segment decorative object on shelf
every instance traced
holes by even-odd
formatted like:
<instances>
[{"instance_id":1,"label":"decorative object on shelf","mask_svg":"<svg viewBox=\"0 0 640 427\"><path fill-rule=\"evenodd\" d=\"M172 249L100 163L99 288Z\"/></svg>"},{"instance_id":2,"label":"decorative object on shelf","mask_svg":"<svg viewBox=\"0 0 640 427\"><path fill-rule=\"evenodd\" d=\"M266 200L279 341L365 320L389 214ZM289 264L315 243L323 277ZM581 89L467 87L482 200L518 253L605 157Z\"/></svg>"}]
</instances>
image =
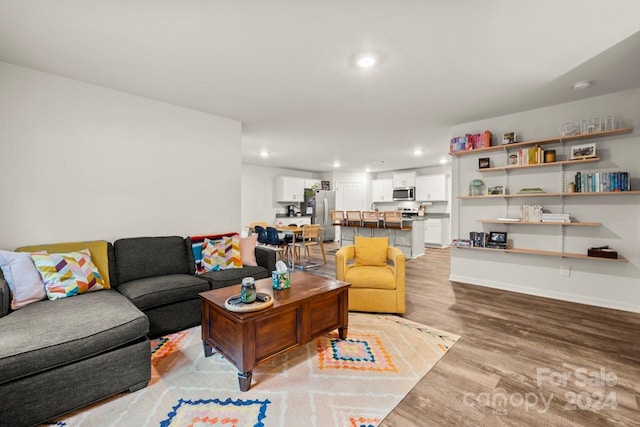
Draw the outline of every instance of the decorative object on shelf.
<instances>
[{"instance_id":1,"label":"decorative object on shelf","mask_svg":"<svg viewBox=\"0 0 640 427\"><path fill-rule=\"evenodd\" d=\"M489 233L481 232L470 232L469 235L473 247L486 247L487 243L488 243Z\"/></svg>"},{"instance_id":2,"label":"decorative object on shelf","mask_svg":"<svg viewBox=\"0 0 640 427\"><path fill-rule=\"evenodd\" d=\"M584 134L599 132L602 130L601 121L601 117L595 117L590 119L583 119L581 122L581 133Z\"/></svg>"},{"instance_id":3,"label":"decorative object on shelf","mask_svg":"<svg viewBox=\"0 0 640 427\"><path fill-rule=\"evenodd\" d=\"M567 193L574 193L576 190L576 186L574 182L570 182L568 185Z\"/></svg>"},{"instance_id":4,"label":"decorative object on shelf","mask_svg":"<svg viewBox=\"0 0 640 427\"><path fill-rule=\"evenodd\" d=\"M488 158L479 158L479 168L481 169L485 169L490 168L490 158L486 157Z\"/></svg>"},{"instance_id":5,"label":"decorative object on shelf","mask_svg":"<svg viewBox=\"0 0 640 427\"><path fill-rule=\"evenodd\" d=\"M509 133L505 133L503 136L502 144L504 145L511 144L516 142L516 132L507 132Z\"/></svg>"},{"instance_id":6,"label":"decorative object on shelf","mask_svg":"<svg viewBox=\"0 0 640 427\"><path fill-rule=\"evenodd\" d=\"M560 126L560 135L563 136L567 136L576 135L580 133L580 126L577 122L573 121L569 121L564 123Z\"/></svg>"},{"instance_id":7,"label":"decorative object on shelf","mask_svg":"<svg viewBox=\"0 0 640 427\"><path fill-rule=\"evenodd\" d=\"M518 160L518 158L517 154L510 154L509 157L508 161L509 165L516 165Z\"/></svg>"},{"instance_id":8,"label":"decorative object on shelf","mask_svg":"<svg viewBox=\"0 0 640 427\"><path fill-rule=\"evenodd\" d=\"M615 129L614 115L606 115L604 119L604 130L606 131Z\"/></svg>"},{"instance_id":9,"label":"decorative object on shelf","mask_svg":"<svg viewBox=\"0 0 640 427\"><path fill-rule=\"evenodd\" d=\"M618 257L617 251L610 249L609 246L605 246L601 247L593 247L588 249L588 256L595 257L617 259Z\"/></svg>"},{"instance_id":10,"label":"decorative object on shelf","mask_svg":"<svg viewBox=\"0 0 640 427\"><path fill-rule=\"evenodd\" d=\"M590 143L588 144L584 144L571 147L571 153L570 160L574 160L591 158L596 157L596 143Z\"/></svg>"},{"instance_id":11,"label":"decorative object on shelf","mask_svg":"<svg viewBox=\"0 0 640 427\"><path fill-rule=\"evenodd\" d=\"M324 181L321 181L321 189L324 190L330 190L330 181L326 180L322 180Z\"/></svg>"},{"instance_id":12,"label":"decorative object on shelf","mask_svg":"<svg viewBox=\"0 0 640 427\"><path fill-rule=\"evenodd\" d=\"M556 154L555 150L545 150L544 153L544 163L550 163L555 162L556 158Z\"/></svg>"},{"instance_id":13,"label":"decorative object on shelf","mask_svg":"<svg viewBox=\"0 0 640 427\"><path fill-rule=\"evenodd\" d=\"M505 193L504 186L500 185L498 186L491 186L487 188L487 194L490 195L504 195Z\"/></svg>"},{"instance_id":14,"label":"decorative object on shelf","mask_svg":"<svg viewBox=\"0 0 640 427\"><path fill-rule=\"evenodd\" d=\"M484 192L483 188L485 185L483 181L479 179L474 179L470 182L469 187L469 196L480 196L484 195Z\"/></svg>"},{"instance_id":15,"label":"decorative object on shelf","mask_svg":"<svg viewBox=\"0 0 640 427\"><path fill-rule=\"evenodd\" d=\"M543 214L544 207L541 205L522 205L521 210L521 215L522 221L527 222L541 222Z\"/></svg>"}]
</instances>

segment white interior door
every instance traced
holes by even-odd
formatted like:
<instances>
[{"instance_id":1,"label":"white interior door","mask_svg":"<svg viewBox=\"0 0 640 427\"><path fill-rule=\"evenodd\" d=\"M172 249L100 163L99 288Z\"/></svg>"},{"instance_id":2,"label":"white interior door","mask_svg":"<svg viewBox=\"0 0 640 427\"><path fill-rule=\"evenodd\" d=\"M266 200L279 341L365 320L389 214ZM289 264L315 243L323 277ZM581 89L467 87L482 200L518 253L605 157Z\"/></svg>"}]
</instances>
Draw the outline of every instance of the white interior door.
<instances>
[{"instance_id":1,"label":"white interior door","mask_svg":"<svg viewBox=\"0 0 640 427\"><path fill-rule=\"evenodd\" d=\"M362 210L362 192L362 183L357 182L343 183L336 183L336 210L348 211L351 210ZM336 241L340 241L340 229L338 228L336 235Z\"/></svg>"}]
</instances>

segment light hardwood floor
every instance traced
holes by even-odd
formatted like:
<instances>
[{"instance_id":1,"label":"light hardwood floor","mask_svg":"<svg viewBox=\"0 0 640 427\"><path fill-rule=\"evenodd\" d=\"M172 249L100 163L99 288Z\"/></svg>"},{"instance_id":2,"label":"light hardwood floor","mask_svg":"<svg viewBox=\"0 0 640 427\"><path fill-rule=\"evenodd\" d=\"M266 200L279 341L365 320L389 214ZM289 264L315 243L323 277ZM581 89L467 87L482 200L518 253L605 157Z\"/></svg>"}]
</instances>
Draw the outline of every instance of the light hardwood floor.
<instances>
[{"instance_id":1,"label":"light hardwood floor","mask_svg":"<svg viewBox=\"0 0 640 427\"><path fill-rule=\"evenodd\" d=\"M456 334L462 337L414 388L380 425L387 426L640 426L640 314L601 308L520 294L448 281L450 249L427 249L425 256L407 262L407 309L406 318ZM325 276L335 277L335 255L327 253L327 265L310 270ZM327 251L337 248L339 244L326 244ZM316 260L321 259L316 248L312 255Z\"/></svg>"}]
</instances>

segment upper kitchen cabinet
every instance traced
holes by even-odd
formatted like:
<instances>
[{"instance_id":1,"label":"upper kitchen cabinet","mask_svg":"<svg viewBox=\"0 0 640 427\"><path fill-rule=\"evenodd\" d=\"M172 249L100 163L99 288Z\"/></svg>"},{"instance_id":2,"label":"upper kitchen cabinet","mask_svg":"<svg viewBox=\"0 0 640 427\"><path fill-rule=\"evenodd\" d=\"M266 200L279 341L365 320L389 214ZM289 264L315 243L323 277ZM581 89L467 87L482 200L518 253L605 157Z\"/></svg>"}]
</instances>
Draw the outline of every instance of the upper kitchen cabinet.
<instances>
[{"instance_id":1,"label":"upper kitchen cabinet","mask_svg":"<svg viewBox=\"0 0 640 427\"><path fill-rule=\"evenodd\" d=\"M433 175L418 176L415 181L416 183L416 201L447 201L446 182L446 174L437 174Z\"/></svg>"},{"instance_id":2,"label":"upper kitchen cabinet","mask_svg":"<svg viewBox=\"0 0 640 427\"><path fill-rule=\"evenodd\" d=\"M306 189L310 189L314 188L317 189L321 189L321 180L317 179L304 179L304 188Z\"/></svg>"},{"instance_id":3,"label":"upper kitchen cabinet","mask_svg":"<svg viewBox=\"0 0 640 427\"><path fill-rule=\"evenodd\" d=\"M372 180L372 202L393 202L393 179L381 179L379 180Z\"/></svg>"},{"instance_id":4,"label":"upper kitchen cabinet","mask_svg":"<svg viewBox=\"0 0 640 427\"><path fill-rule=\"evenodd\" d=\"M416 171L410 172L400 172L394 173L393 178L393 188L406 187L416 187Z\"/></svg>"},{"instance_id":5,"label":"upper kitchen cabinet","mask_svg":"<svg viewBox=\"0 0 640 427\"><path fill-rule=\"evenodd\" d=\"M275 193L277 202L286 202L288 203L293 202L295 203L304 201L304 197L305 179L303 178L295 177L279 176L275 178L276 186L276 191Z\"/></svg>"}]
</instances>

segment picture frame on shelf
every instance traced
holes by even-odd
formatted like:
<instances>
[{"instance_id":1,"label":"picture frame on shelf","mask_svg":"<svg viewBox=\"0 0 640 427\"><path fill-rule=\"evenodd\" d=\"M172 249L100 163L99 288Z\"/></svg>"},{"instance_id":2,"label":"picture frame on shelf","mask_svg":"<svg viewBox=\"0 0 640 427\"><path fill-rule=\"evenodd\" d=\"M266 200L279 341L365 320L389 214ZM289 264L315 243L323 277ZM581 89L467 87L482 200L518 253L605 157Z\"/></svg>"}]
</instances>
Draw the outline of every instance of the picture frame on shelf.
<instances>
[{"instance_id":1,"label":"picture frame on shelf","mask_svg":"<svg viewBox=\"0 0 640 427\"><path fill-rule=\"evenodd\" d=\"M489 186L487 189L487 195L503 195L505 194L505 190L504 186L500 185L498 186Z\"/></svg>"},{"instance_id":2,"label":"picture frame on shelf","mask_svg":"<svg viewBox=\"0 0 640 427\"><path fill-rule=\"evenodd\" d=\"M578 160L583 159L592 158L596 157L596 143L591 143L587 144L583 144L570 147L571 152L570 156L570 160Z\"/></svg>"},{"instance_id":3,"label":"picture frame on shelf","mask_svg":"<svg viewBox=\"0 0 640 427\"><path fill-rule=\"evenodd\" d=\"M327 181L323 180L321 182L321 190L330 190L330 181L326 180Z\"/></svg>"},{"instance_id":4,"label":"picture frame on shelf","mask_svg":"<svg viewBox=\"0 0 640 427\"><path fill-rule=\"evenodd\" d=\"M502 143L504 145L511 144L516 142L516 132L506 132L508 133L504 133Z\"/></svg>"},{"instance_id":5,"label":"picture frame on shelf","mask_svg":"<svg viewBox=\"0 0 640 427\"><path fill-rule=\"evenodd\" d=\"M487 158L479 158L479 169L485 169L490 168L490 158L486 157Z\"/></svg>"}]
</instances>

